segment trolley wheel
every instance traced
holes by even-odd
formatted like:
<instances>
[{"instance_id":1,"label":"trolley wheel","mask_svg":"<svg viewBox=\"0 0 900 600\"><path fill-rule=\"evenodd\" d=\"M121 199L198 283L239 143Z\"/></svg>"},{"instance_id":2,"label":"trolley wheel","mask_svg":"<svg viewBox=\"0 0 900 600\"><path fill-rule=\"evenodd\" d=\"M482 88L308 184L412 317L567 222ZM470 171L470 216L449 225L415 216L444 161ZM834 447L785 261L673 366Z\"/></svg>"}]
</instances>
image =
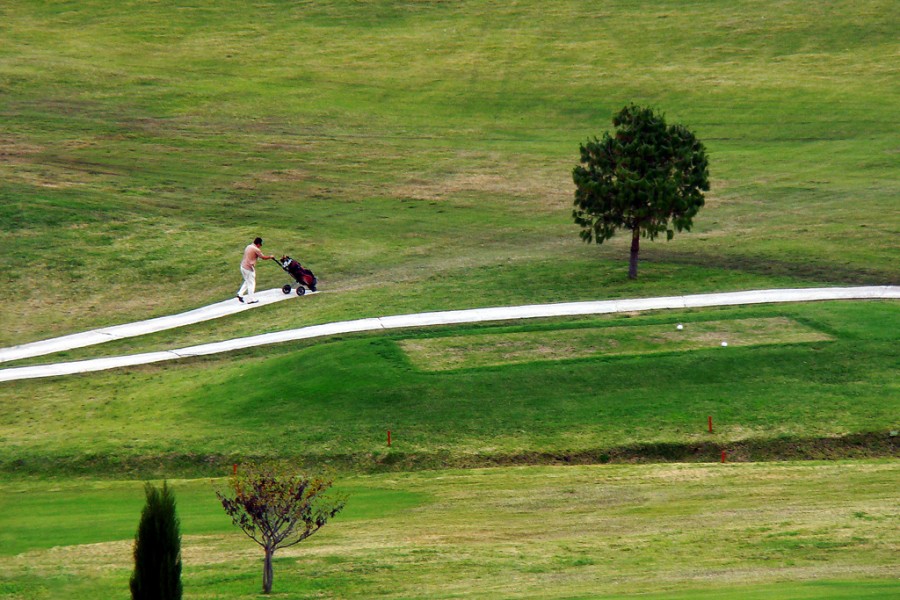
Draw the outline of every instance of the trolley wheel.
<instances>
[{"instance_id":1,"label":"trolley wheel","mask_svg":"<svg viewBox=\"0 0 900 600\"><path fill-rule=\"evenodd\" d=\"M304 295L306 290L302 286L298 286L296 292L298 296L302 296Z\"/></svg>"},{"instance_id":2,"label":"trolley wheel","mask_svg":"<svg viewBox=\"0 0 900 600\"><path fill-rule=\"evenodd\" d=\"M286 294L290 294L292 285L287 284L289 285L284 285L282 288L283 293Z\"/></svg>"}]
</instances>

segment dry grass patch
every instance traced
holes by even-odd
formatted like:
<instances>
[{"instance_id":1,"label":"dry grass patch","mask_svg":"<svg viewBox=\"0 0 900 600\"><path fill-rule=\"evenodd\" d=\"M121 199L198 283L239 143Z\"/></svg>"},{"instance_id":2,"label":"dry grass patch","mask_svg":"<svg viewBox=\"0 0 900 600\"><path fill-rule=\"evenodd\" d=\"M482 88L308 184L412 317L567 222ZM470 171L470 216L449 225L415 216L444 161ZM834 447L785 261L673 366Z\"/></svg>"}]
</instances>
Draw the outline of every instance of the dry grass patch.
<instances>
[{"instance_id":1,"label":"dry grass patch","mask_svg":"<svg viewBox=\"0 0 900 600\"><path fill-rule=\"evenodd\" d=\"M686 323L680 331L674 323L635 326L531 331L493 334L479 334L421 339L407 339L399 342L412 363L421 370L440 371L542 361L609 356L678 352L721 347L724 341L730 347L739 347L831 341L830 336L786 317L772 317Z\"/></svg>"},{"instance_id":2,"label":"dry grass patch","mask_svg":"<svg viewBox=\"0 0 900 600\"><path fill-rule=\"evenodd\" d=\"M45 188L69 188L93 182L95 178L93 174L70 168L65 165L49 161L45 155L47 148L33 143L25 142L10 138L0 138L0 175L5 182Z\"/></svg>"},{"instance_id":3,"label":"dry grass patch","mask_svg":"<svg viewBox=\"0 0 900 600\"><path fill-rule=\"evenodd\" d=\"M566 206L571 202L571 182L553 174L535 172L503 174L481 172L483 173L456 173L440 179L412 179L395 187L390 193L398 197L432 201L444 200L451 197L473 194L485 194L498 197L539 198L553 207Z\"/></svg>"}]
</instances>

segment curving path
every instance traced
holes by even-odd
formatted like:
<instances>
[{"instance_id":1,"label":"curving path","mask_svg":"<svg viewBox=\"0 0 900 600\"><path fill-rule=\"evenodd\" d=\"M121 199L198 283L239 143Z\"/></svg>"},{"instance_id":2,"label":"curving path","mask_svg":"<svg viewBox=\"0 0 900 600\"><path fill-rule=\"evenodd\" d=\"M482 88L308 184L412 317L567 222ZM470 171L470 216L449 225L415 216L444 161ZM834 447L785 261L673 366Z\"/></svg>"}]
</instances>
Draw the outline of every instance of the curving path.
<instances>
[{"instance_id":1,"label":"curving path","mask_svg":"<svg viewBox=\"0 0 900 600\"><path fill-rule=\"evenodd\" d=\"M252 347L348 333L453 324L652 310L776 303L833 300L900 299L900 286L869 286L865 287L836 288L780 289L651 298L596 301L472 309L379 317L323 324L171 350L52 364L0 369L0 382L77 374L227 352ZM277 289L258 293L259 304L244 305L233 299L177 315L155 319L0 349L0 362L38 356L187 325L263 306L293 297Z\"/></svg>"},{"instance_id":2,"label":"curving path","mask_svg":"<svg viewBox=\"0 0 900 600\"><path fill-rule=\"evenodd\" d=\"M258 303L250 304L241 303L234 298L183 313L122 325L98 329L81 333L4 348L0 348L0 363L45 355L54 353L157 332L214 319L257 308L295 297L294 294L286 295L279 288L256 293ZM311 295L317 292L306 292Z\"/></svg>"}]
</instances>

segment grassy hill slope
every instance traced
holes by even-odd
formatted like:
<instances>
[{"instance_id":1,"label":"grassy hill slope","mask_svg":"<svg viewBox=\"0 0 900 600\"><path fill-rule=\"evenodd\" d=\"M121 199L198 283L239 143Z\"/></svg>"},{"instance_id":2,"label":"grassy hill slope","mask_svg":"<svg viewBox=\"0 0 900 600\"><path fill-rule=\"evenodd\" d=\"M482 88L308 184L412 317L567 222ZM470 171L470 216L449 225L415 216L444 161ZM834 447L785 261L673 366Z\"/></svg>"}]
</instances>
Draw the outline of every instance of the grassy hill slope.
<instances>
[{"instance_id":1,"label":"grassy hill slope","mask_svg":"<svg viewBox=\"0 0 900 600\"><path fill-rule=\"evenodd\" d=\"M896 302L882 302L836 302L558 320L543 320L515 325L460 326L291 344L169 364L46 380L23 381L0 388L0 463L6 470L23 472L184 473L220 473L235 461L254 456L290 457L313 466L325 462L344 469L391 469L540 462L622 460L715 460L722 449L731 452L733 460L892 454L898 404L896 333L900 317ZM456 344L466 353L467 364L441 366ZM707 432L707 416L714 416L714 434ZM393 446L386 448L386 430L393 430ZM846 446L828 440L850 435ZM688 342L680 340L693 331L700 332Z\"/></svg>"},{"instance_id":2,"label":"grassy hill slope","mask_svg":"<svg viewBox=\"0 0 900 600\"><path fill-rule=\"evenodd\" d=\"M597 6L556 0L542 3L442 2L191 3L13 2L4 5L0 59L0 112L6 122L0 140L0 223L11 238L0 250L4 286L13 291L0 314L0 343L9 344L176 311L229 297L238 286L237 256L249 239L262 234L269 250L298 256L320 274L333 312L352 316L379 287L398 282L410 308L440 308L455 304L455 291L467 293L467 307L498 301L479 292L500 282L499 264L516 272L535 301L583 298L582 279L594 298L616 290L626 252L621 241L600 248L582 245L569 215L578 144L610 128L610 116L628 101L650 104L693 129L709 148L713 188L693 231L667 243L644 244L646 286L628 286L627 295L645 295L658 277L675 291L779 284L897 282L896 123L896 12L887 1L841 2L811 8L803 2L615 2ZM576 274L569 281L547 285L526 275L534 262ZM260 275L261 287L277 285L283 279L276 270ZM384 310L404 301L388 296L376 299Z\"/></svg>"},{"instance_id":3,"label":"grassy hill slope","mask_svg":"<svg viewBox=\"0 0 900 600\"><path fill-rule=\"evenodd\" d=\"M652 2L323 0L312 2L9 0L0 5L0 166L0 346L187 310L232 296L240 283L236 262L245 243L261 234L267 251L294 255L316 271L325 293L227 319L46 358L52 360L166 348L335 320L443 309L796 286L898 283L897 68L899 14L890 0ZM421 597L896 598L896 505L897 323L897 303L872 302L741 308L448 328L292 344L170 364L0 386L0 599L31 600L65 597L120 598L125 587L143 477L219 474L248 455L271 455L342 468L340 484L353 491L347 514L276 564L276 591L285 598ZM694 130L710 151L712 189L691 233L643 246L639 281L626 280L627 239L593 247L581 244L569 212L579 143L610 128L610 116L629 102L651 105ZM259 552L225 522L206 479L176 482L184 528L186 598L250 598L259 588ZM734 459L883 455L888 459L803 464L605 465L449 471L443 466L648 460L715 461L722 448ZM721 323L686 346L671 336L678 321L690 332ZM274 265L260 267L260 288L280 286L286 279ZM448 368L458 347L473 347L465 365Z\"/></svg>"}]
</instances>

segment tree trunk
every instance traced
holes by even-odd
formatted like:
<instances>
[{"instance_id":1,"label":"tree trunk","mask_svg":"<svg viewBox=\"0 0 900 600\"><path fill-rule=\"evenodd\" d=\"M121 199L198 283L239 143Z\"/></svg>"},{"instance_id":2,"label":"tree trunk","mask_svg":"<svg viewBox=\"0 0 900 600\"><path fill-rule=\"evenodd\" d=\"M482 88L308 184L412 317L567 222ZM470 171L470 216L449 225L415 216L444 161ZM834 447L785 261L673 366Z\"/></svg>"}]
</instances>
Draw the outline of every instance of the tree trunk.
<instances>
[{"instance_id":1,"label":"tree trunk","mask_svg":"<svg viewBox=\"0 0 900 600\"><path fill-rule=\"evenodd\" d=\"M274 550L267 547L265 548L265 555L263 573L263 588L262 592L265 594L271 593L273 581L273 570L272 561Z\"/></svg>"},{"instance_id":2,"label":"tree trunk","mask_svg":"<svg viewBox=\"0 0 900 600\"><path fill-rule=\"evenodd\" d=\"M638 227L633 228L633 234L630 254L629 279L637 279L640 231Z\"/></svg>"}]
</instances>

